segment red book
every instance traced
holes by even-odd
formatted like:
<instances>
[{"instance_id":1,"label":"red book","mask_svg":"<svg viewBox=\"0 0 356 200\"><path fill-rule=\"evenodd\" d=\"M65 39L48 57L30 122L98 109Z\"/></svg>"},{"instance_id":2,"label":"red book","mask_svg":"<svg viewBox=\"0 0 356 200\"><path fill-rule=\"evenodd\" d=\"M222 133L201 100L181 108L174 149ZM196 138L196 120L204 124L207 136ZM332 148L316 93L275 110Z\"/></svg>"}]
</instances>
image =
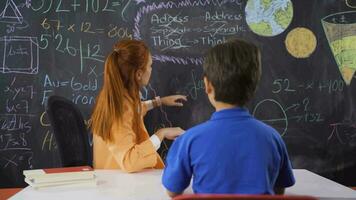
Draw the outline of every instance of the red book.
<instances>
[{"instance_id":1,"label":"red book","mask_svg":"<svg viewBox=\"0 0 356 200\"><path fill-rule=\"evenodd\" d=\"M41 169L47 174L59 173L76 172L82 172L93 171L93 168L89 166L78 166L74 167L69 167L59 168L55 168Z\"/></svg>"}]
</instances>

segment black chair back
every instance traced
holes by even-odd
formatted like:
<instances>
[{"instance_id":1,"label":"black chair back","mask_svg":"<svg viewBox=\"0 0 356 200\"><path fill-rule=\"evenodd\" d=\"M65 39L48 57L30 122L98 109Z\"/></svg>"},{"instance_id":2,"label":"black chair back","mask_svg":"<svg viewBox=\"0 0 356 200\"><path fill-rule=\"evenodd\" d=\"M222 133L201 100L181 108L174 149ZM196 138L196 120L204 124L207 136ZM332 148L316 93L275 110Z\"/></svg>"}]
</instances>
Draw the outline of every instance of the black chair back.
<instances>
[{"instance_id":1,"label":"black chair back","mask_svg":"<svg viewBox=\"0 0 356 200\"><path fill-rule=\"evenodd\" d=\"M52 96L48 99L46 112L47 112L53 131L56 141L61 160L62 167L78 166L87 165L92 166L92 154L91 148L89 144L89 138L87 129L84 120L80 111L74 103L67 99L59 96Z\"/></svg>"}]
</instances>

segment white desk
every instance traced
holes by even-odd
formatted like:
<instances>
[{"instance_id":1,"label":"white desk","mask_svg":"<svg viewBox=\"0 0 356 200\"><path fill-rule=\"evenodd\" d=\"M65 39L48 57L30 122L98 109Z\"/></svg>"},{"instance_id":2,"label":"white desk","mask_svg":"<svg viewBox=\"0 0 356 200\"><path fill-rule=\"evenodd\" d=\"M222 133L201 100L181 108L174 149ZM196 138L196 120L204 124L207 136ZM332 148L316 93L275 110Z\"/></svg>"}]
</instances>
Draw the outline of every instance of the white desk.
<instances>
[{"instance_id":1,"label":"white desk","mask_svg":"<svg viewBox=\"0 0 356 200\"><path fill-rule=\"evenodd\" d=\"M301 169L294 169L293 172L295 176L296 180L296 184L291 187L286 189L286 194L295 195L308 195L316 197L321 199L336 200L340 200L340 199L344 200L349 199L356 200L356 191L353 190L347 187L337 183L329 179L325 178L307 170Z\"/></svg>"},{"instance_id":2,"label":"white desk","mask_svg":"<svg viewBox=\"0 0 356 200\"><path fill-rule=\"evenodd\" d=\"M39 200L45 199L58 200L67 200L74 199L89 200L93 199L114 200L120 199L129 200L138 200L142 199L149 200L167 200L170 198L166 195L165 190L161 184L161 170L148 170L143 172L131 174L124 173L116 170L98 170L96 171L98 182L98 186L89 188L80 187L74 188L50 188L35 190L31 187L27 187L11 198L11 200L32 200L30 199ZM356 192L346 187L306 170L300 170L298 169L294 171L296 179L296 183L293 187L286 189L286 194L301 195L309 195L317 197L321 199L356 199ZM192 193L192 189L188 188L185 193Z\"/></svg>"}]
</instances>

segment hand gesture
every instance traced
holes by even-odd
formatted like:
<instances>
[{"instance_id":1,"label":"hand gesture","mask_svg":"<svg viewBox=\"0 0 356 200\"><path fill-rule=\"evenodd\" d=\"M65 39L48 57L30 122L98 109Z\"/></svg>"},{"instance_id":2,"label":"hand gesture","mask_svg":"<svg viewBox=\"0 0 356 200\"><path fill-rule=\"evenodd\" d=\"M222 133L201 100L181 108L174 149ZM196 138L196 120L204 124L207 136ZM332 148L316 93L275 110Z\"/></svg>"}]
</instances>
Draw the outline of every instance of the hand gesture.
<instances>
[{"instance_id":1,"label":"hand gesture","mask_svg":"<svg viewBox=\"0 0 356 200\"><path fill-rule=\"evenodd\" d=\"M177 139L176 138L184 133L184 130L179 127L172 127L170 128L163 128L158 130L155 134L162 140L165 138L171 140Z\"/></svg>"},{"instance_id":2,"label":"hand gesture","mask_svg":"<svg viewBox=\"0 0 356 200\"><path fill-rule=\"evenodd\" d=\"M186 102L187 101L187 97L182 95L173 95L164 97L161 98L161 102L163 105L170 106L176 106L181 107L183 106L183 102Z\"/></svg>"}]
</instances>

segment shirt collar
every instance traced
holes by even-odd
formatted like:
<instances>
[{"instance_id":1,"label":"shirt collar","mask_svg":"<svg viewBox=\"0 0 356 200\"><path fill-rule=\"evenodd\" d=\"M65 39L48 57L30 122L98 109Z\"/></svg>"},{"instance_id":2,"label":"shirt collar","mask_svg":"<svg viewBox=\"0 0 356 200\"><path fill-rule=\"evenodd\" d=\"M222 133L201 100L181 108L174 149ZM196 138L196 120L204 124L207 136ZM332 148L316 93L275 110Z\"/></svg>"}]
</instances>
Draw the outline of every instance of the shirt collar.
<instances>
[{"instance_id":1,"label":"shirt collar","mask_svg":"<svg viewBox=\"0 0 356 200\"><path fill-rule=\"evenodd\" d=\"M211 120L217 120L227 118L243 118L252 117L247 109L247 108L236 107L234 108L224 109L213 113Z\"/></svg>"}]
</instances>

